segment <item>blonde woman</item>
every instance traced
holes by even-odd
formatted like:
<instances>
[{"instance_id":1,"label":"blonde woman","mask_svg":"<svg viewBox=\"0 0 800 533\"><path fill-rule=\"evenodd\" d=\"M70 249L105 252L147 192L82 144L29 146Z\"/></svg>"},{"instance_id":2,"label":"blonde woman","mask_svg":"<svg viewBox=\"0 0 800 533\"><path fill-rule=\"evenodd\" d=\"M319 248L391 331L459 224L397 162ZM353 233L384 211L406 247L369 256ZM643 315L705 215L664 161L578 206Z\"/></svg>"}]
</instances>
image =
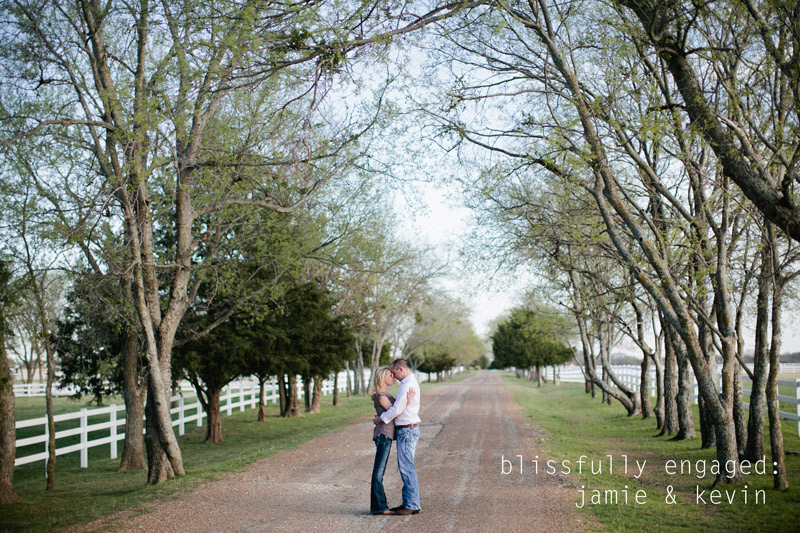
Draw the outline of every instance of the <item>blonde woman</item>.
<instances>
[{"instance_id":1,"label":"blonde woman","mask_svg":"<svg viewBox=\"0 0 800 533\"><path fill-rule=\"evenodd\" d=\"M388 423L380 422L376 424L373 433L373 440L376 445L376 453L372 475L371 490L371 515L388 515L395 514L387 505L383 482L383 478L395 433L394 420ZM389 367L378 367L372 381L372 397L377 416L390 409L396 399L386 392L387 388L395 382ZM415 394L413 389L408 392L408 404Z\"/></svg>"}]
</instances>

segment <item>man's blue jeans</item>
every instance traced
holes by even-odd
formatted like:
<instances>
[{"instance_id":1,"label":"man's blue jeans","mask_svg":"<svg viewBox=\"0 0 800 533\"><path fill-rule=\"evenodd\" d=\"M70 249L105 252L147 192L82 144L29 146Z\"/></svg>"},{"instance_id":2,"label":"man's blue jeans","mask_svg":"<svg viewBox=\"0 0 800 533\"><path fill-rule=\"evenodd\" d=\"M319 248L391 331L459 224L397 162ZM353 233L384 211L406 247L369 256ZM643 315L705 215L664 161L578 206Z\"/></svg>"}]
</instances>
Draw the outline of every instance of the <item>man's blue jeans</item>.
<instances>
[{"instance_id":1,"label":"man's blue jeans","mask_svg":"<svg viewBox=\"0 0 800 533\"><path fill-rule=\"evenodd\" d=\"M420 495L417 474L414 461L416 446L420 436L420 426L414 428L397 428L395 435L397 443L397 448L398 468L400 472L403 483L402 495L403 501L403 506L408 509L417 510L421 509L420 500Z\"/></svg>"},{"instance_id":2,"label":"man's blue jeans","mask_svg":"<svg viewBox=\"0 0 800 533\"><path fill-rule=\"evenodd\" d=\"M387 503L383 483L383 479L392 444L392 440L385 435L380 434L373 439L376 445L376 453L372 475L370 505L372 514L378 514L389 509Z\"/></svg>"}]
</instances>

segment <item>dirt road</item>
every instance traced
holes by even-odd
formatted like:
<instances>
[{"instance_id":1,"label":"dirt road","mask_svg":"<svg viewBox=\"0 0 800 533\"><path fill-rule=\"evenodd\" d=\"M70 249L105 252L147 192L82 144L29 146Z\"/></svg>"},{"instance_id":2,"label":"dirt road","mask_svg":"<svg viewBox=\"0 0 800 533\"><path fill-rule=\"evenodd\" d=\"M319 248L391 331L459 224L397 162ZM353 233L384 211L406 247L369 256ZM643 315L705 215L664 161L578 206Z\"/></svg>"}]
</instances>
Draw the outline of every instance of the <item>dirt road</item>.
<instances>
[{"instance_id":1,"label":"dirt road","mask_svg":"<svg viewBox=\"0 0 800 533\"><path fill-rule=\"evenodd\" d=\"M529 428L509 393L502 387L498 374L485 371L468 380L440 386L422 393L422 427L416 457L421 493L422 513L412 516L373 516L369 514L370 477L374 454L371 415L343 429L255 463L246 471L204 485L192 492L154 506L148 514L86 524L84 531L116 529L126 531L193 532L330 531L411 531L420 532L509 531L577 531L586 529L586 519L575 507L577 492L568 479L545 475L502 475L501 458L519 454L528 459L538 455L535 431ZM393 448L385 477L385 486L390 506L401 505L401 483Z\"/></svg>"}]
</instances>

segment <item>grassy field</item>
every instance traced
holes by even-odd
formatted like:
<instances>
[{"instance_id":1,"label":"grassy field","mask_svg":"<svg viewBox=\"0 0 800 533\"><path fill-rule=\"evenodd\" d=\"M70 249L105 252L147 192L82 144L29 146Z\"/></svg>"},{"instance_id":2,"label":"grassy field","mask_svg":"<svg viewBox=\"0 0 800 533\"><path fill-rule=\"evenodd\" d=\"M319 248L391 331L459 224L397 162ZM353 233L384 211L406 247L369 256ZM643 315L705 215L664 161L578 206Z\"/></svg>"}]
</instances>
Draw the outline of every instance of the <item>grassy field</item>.
<instances>
[{"instance_id":1,"label":"grassy field","mask_svg":"<svg viewBox=\"0 0 800 533\"><path fill-rule=\"evenodd\" d=\"M790 489L784 492L772 490L772 473L768 437L766 443L766 475L750 474L746 483L723 488L715 506L711 487L714 477L709 472L716 453L712 450L700 450L698 416L695 410L698 439L672 443L665 437L656 437L655 419L628 418L620 405L605 405L585 394L583 384L547 385L538 390L534 383L506 376L504 382L533 425L544 431L539 443L548 458L556 460L555 467L563 471L562 461L566 461L577 480L574 484L576 506L584 499L587 505L582 509L613 531L797 531L800 517L800 456L788 453L787 461ZM783 429L785 451L800 452L800 440L795 422L785 421ZM606 503L606 491L615 491L619 501ZM577 461L584 455L583 475L577 475ZM692 471L680 473L681 461L688 461ZM676 460L675 474L668 473L668 460ZM635 501L635 493L643 490L639 505ZM608 454L612 456L613 472L609 472ZM624 455L628 458L628 473L624 472ZM670 494L675 495L675 503L666 503ZM698 503L698 490L706 504ZM636 461L644 465L638 480L639 469ZM731 495L735 499L731 505L727 500ZM628 503L623 502L627 487ZM601 503L591 504L593 496ZM703 464L707 467L704 476L701 471ZM763 494L764 501L755 502Z\"/></svg>"},{"instance_id":2,"label":"grassy field","mask_svg":"<svg viewBox=\"0 0 800 533\"><path fill-rule=\"evenodd\" d=\"M279 418L276 406L269 405L267 423L256 423L256 410L250 409L222 418L224 442L211 445L204 444L205 428L190 424L184 436L179 438L187 475L153 487L145 487L146 472L117 472L118 460L110 460L108 446L100 446L89 451L89 468L81 469L77 453L58 457L56 464L56 490L45 491L44 462L18 467L15 471L14 485L23 502L3 507L0 513L0 531L49 531L73 524L85 522L123 510L134 508L139 512L146 512L147 504L191 490L203 481L215 479L242 469L257 460L296 446L330 431L335 431L373 412L372 400L364 396L347 398L340 394L340 406L330 406L331 396L323 397L321 413L293 419ZM19 420L44 416L44 398L18 398L17 403L17 416ZM71 412L87 406L87 402L58 398L53 406L56 413ZM447 383L465 379L471 375L467 373L451 379ZM422 391L438 385L422 383ZM365 426L365 438L369 438L370 428Z\"/></svg>"}]
</instances>

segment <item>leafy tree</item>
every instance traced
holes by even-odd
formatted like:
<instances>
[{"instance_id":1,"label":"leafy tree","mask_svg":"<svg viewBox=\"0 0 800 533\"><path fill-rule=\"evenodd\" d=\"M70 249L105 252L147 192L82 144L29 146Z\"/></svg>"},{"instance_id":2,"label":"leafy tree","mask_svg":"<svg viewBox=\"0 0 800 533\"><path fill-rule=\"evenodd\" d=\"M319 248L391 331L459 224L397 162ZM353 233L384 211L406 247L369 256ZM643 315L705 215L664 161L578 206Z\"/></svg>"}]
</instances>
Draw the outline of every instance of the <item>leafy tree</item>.
<instances>
[{"instance_id":1,"label":"leafy tree","mask_svg":"<svg viewBox=\"0 0 800 533\"><path fill-rule=\"evenodd\" d=\"M242 316L234 315L203 337L186 343L176 349L175 364L193 385L202 406L207 415L206 436L205 443L223 442L220 406L221 390L230 382L248 371L248 359L255 358L260 348L260 332ZM213 316L207 317L213 321Z\"/></svg>"},{"instance_id":2,"label":"leafy tree","mask_svg":"<svg viewBox=\"0 0 800 533\"><path fill-rule=\"evenodd\" d=\"M314 392L310 411L318 411L321 394L322 379L334 371L339 371L354 345L354 337L352 331L345 324L343 317L334 317L331 312L335 303L318 283L307 282L294 285L288 290L268 323L270 327L281 334L275 336L275 352L280 354L279 359L283 372L280 378L283 384L283 373L288 379L288 385L286 404L283 416L290 417L299 416L295 375L299 374L305 377L307 383L314 379Z\"/></svg>"},{"instance_id":3,"label":"leafy tree","mask_svg":"<svg viewBox=\"0 0 800 533\"><path fill-rule=\"evenodd\" d=\"M527 308L519 308L512 310L507 320L500 323L492 336L492 347L496 364L499 368L515 367L519 369L535 368L540 387L542 382L542 367L558 365L567 361L573 356L569 345L564 342L562 321L557 314L548 313L543 309L535 310Z\"/></svg>"}]
</instances>

